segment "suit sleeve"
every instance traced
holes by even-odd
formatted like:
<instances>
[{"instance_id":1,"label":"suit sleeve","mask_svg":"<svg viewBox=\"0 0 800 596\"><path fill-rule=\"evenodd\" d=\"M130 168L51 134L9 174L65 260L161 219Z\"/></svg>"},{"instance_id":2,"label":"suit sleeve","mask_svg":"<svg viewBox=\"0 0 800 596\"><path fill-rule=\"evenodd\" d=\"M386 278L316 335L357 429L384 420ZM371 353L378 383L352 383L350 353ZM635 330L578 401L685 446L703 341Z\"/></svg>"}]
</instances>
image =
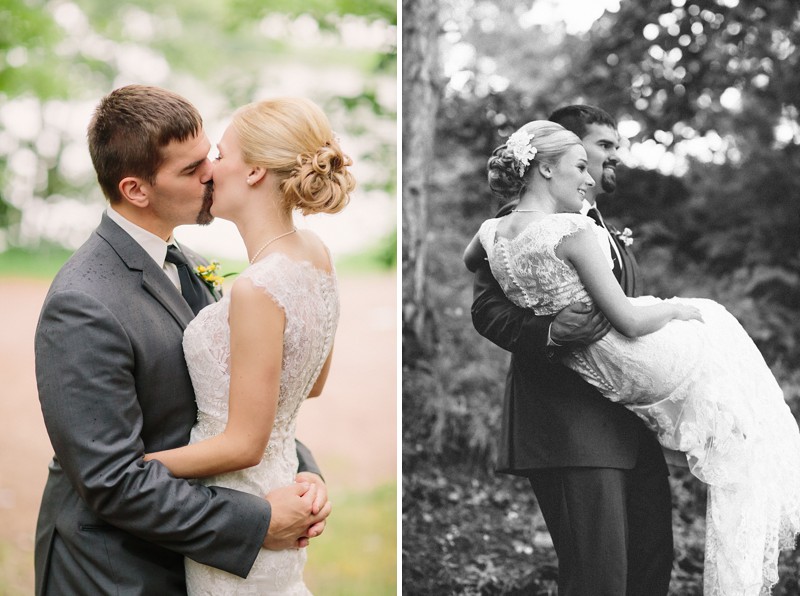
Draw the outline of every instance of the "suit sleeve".
<instances>
[{"instance_id":1,"label":"suit sleeve","mask_svg":"<svg viewBox=\"0 0 800 596\"><path fill-rule=\"evenodd\" d=\"M478 333L505 350L522 356L546 353L549 327L553 317L535 315L532 310L522 308L515 305L507 298L492 274L488 264L485 262L475 271L473 301L471 312L473 324Z\"/></svg>"},{"instance_id":2,"label":"suit sleeve","mask_svg":"<svg viewBox=\"0 0 800 596\"><path fill-rule=\"evenodd\" d=\"M209 487L172 477L160 462L143 462L144 446L141 437L143 418L136 392L136 359L134 349L123 327L109 310L97 300L79 291L62 291L49 296L41 315L35 338L36 373L43 416L58 462L82 499L95 515L115 527L206 564L243 577L247 575L260 549L270 521L269 503L259 497L219 487Z\"/></svg>"},{"instance_id":3,"label":"suit sleeve","mask_svg":"<svg viewBox=\"0 0 800 596\"><path fill-rule=\"evenodd\" d=\"M302 443L298 440L296 440L296 447L298 459L298 472L309 472L314 473L322 477L321 471L315 460L311 451Z\"/></svg>"}]
</instances>

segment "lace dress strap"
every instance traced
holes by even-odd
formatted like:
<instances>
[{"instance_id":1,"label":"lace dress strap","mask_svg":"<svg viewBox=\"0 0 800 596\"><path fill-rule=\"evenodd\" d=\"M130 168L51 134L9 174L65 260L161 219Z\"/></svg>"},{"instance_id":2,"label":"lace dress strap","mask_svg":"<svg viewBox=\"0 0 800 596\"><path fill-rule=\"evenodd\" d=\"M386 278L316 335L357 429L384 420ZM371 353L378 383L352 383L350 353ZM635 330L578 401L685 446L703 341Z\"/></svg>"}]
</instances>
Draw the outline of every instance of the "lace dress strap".
<instances>
[{"instance_id":1,"label":"lace dress strap","mask_svg":"<svg viewBox=\"0 0 800 596\"><path fill-rule=\"evenodd\" d=\"M280 252L273 252L241 272L240 277L248 279L257 287L264 291L286 312L290 311L292 305L316 283L312 283L320 277L335 286L336 276L331 260L331 272L317 268L309 261L295 260ZM326 246L326 251L330 259L330 254Z\"/></svg>"}]
</instances>

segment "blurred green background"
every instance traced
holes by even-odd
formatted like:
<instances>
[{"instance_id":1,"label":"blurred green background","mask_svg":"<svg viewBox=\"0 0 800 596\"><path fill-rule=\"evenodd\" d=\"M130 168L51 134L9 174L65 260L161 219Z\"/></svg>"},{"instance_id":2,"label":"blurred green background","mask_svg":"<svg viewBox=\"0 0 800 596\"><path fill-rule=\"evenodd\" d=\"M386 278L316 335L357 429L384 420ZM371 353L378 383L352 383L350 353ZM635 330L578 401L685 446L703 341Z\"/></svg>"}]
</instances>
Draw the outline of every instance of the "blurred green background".
<instances>
[{"instance_id":1,"label":"blurred green background","mask_svg":"<svg viewBox=\"0 0 800 596\"><path fill-rule=\"evenodd\" d=\"M337 215L300 218L297 224L317 231L333 251L343 291L375 303L344 302L340 332L346 337L376 338L364 348L382 359L356 381L341 372L332 391L342 393L355 382L378 393L360 413L382 419L376 426L385 436L380 444L351 445L342 454L336 450L337 434L360 438L352 430L329 421L336 409L361 424L355 405L337 395L309 404L305 433L319 435L308 441L326 474L335 508L325 535L311 545L306 578L315 594L394 594L396 590L396 327L397 19L395 2L386 0L342 0L305 2L240 0L134 0L109 3L104 0L0 0L0 296L0 305L14 321L0 340L0 374L6 380L0 426L0 594L12 596L32 593L33 526L50 450L38 410L32 367L32 336L39 304L54 273L98 224L105 202L97 186L85 142L85 132L93 107L109 90L132 82L162 86L184 95L199 108L212 145L219 139L230 114L240 105L263 98L285 95L310 97L326 111L345 151L353 157L358 187L347 210ZM181 227L175 235L208 257L220 260L226 273L244 269L247 255L233 225L217 221L207 228ZM352 358L364 358L355 347Z\"/></svg>"}]
</instances>

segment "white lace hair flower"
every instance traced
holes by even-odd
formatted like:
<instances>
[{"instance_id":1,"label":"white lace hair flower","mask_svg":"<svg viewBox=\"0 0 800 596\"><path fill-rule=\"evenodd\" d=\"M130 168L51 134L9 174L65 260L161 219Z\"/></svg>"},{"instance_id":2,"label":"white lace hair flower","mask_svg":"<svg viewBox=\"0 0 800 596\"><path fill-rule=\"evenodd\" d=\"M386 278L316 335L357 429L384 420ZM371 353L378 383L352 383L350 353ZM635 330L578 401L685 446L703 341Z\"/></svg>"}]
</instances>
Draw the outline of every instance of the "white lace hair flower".
<instances>
[{"instance_id":1,"label":"white lace hair flower","mask_svg":"<svg viewBox=\"0 0 800 596\"><path fill-rule=\"evenodd\" d=\"M530 165L530 161L534 159L538 149L529 144L535 136L521 129L511 135L508 139L506 143L507 148L511 151L514 158L518 165L520 177L524 176L526 168Z\"/></svg>"}]
</instances>

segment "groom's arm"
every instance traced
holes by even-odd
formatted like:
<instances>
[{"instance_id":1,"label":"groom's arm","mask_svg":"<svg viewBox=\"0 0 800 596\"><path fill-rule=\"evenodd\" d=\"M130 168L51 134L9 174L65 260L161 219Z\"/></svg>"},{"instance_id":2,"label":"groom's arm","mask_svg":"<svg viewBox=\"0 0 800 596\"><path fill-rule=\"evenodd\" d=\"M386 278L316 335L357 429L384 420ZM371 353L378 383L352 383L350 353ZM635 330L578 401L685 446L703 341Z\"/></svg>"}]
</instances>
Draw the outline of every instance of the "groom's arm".
<instances>
[{"instance_id":1,"label":"groom's arm","mask_svg":"<svg viewBox=\"0 0 800 596\"><path fill-rule=\"evenodd\" d=\"M610 324L598 309L579 302L569 305L553 316L538 316L530 309L518 307L507 298L492 274L488 262L484 262L475 273L472 315L473 325L479 333L500 347L515 354L524 356L544 353L548 360L558 361L569 346L574 344L585 345L598 340L610 330Z\"/></svg>"},{"instance_id":2,"label":"groom's arm","mask_svg":"<svg viewBox=\"0 0 800 596\"><path fill-rule=\"evenodd\" d=\"M135 375L137 357L124 329L110 311L97 300L78 291L65 291L50 296L44 307L36 335L36 371L43 416L58 461L88 509L100 519L131 534L187 556L197 561L245 577L265 540L273 513L269 503L262 497L218 487L209 487L174 478L160 462L143 462L144 449L141 434L144 418L137 395ZM307 505L309 514L313 495Z\"/></svg>"},{"instance_id":3,"label":"groom's arm","mask_svg":"<svg viewBox=\"0 0 800 596\"><path fill-rule=\"evenodd\" d=\"M475 272L473 290L472 319L474 327L481 335L507 351L520 355L529 355L540 353L547 348L549 327L554 317L548 316L536 316L532 310L516 306L507 298L492 274L488 262L484 260Z\"/></svg>"},{"instance_id":4,"label":"groom's arm","mask_svg":"<svg viewBox=\"0 0 800 596\"><path fill-rule=\"evenodd\" d=\"M322 478L321 470L316 462L310 449L298 440L295 440L298 460L298 473L307 472L315 474Z\"/></svg>"}]
</instances>

